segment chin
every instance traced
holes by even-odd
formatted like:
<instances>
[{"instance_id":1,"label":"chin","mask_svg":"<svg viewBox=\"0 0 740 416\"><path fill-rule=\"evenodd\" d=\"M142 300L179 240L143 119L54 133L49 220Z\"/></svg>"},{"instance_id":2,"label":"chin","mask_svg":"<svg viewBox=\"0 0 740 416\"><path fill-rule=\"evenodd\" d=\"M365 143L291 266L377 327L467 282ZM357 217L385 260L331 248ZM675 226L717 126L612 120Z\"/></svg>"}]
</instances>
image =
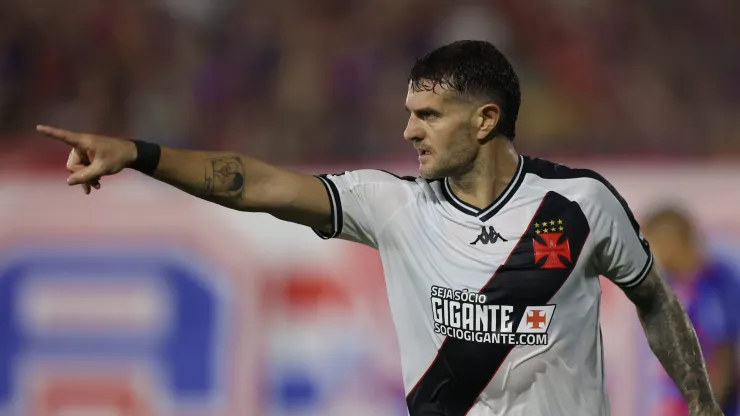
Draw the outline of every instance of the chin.
<instances>
[{"instance_id":1,"label":"chin","mask_svg":"<svg viewBox=\"0 0 740 416\"><path fill-rule=\"evenodd\" d=\"M429 180L436 179L440 177L439 172L432 166L427 166L423 165L419 167L419 176L424 179Z\"/></svg>"}]
</instances>

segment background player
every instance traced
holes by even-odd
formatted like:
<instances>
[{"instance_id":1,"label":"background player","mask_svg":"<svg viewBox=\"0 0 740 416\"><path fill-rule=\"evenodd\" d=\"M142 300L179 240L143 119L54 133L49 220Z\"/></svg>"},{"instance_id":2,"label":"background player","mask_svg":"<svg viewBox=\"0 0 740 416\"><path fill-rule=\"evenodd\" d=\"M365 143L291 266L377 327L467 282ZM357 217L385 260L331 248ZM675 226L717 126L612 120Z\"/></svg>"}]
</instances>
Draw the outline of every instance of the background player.
<instances>
[{"instance_id":1,"label":"background player","mask_svg":"<svg viewBox=\"0 0 740 416\"><path fill-rule=\"evenodd\" d=\"M707 365L708 374L717 399L726 415L738 415L738 363L737 359L739 311L737 303L740 298L740 276L735 269L707 251L695 225L687 213L677 207L667 206L654 211L644 219L644 232L664 273L666 280L670 283L694 324ZM676 416L689 414L680 392L662 370L656 415Z\"/></svg>"},{"instance_id":2,"label":"background player","mask_svg":"<svg viewBox=\"0 0 740 416\"><path fill-rule=\"evenodd\" d=\"M179 150L143 143L66 131L40 126L39 131L73 146L67 168L73 173L68 180L69 185L82 185L86 193L103 176L117 173L126 167L132 167L199 197L237 210L266 212L285 220L312 227L328 237L342 231L342 221L349 231L343 236L377 247L377 224L360 220L362 215L388 219L401 206L398 201L408 196L407 188L389 184L388 174L353 172L340 179L322 179L281 169L243 155ZM522 159L515 151L512 142L519 103L518 80L508 62L492 45L481 42L458 42L433 52L414 67L406 105L411 114L405 136L419 151L421 184L428 184L443 176L460 208L470 210L490 206L520 178ZM647 261L635 285L624 290L636 305L652 348L682 392L694 415L721 415L710 389L699 348L691 324L673 295ZM618 276L621 268L633 268L618 262L609 265ZM629 233L634 231L625 214L621 213ZM584 411L579 407L562 414L574 414ZM563 169L547 163L549 170L559 172ZM483 406L475 414L488 414ZM421 407L416 414L430 415ZM337 190L337 181L341 181L341 191ZM606 240L605 245L620 245ZM576 390L587 386L571 385ZM410 275L422 270L408 270Z\"/></svg>"}]
</instances>

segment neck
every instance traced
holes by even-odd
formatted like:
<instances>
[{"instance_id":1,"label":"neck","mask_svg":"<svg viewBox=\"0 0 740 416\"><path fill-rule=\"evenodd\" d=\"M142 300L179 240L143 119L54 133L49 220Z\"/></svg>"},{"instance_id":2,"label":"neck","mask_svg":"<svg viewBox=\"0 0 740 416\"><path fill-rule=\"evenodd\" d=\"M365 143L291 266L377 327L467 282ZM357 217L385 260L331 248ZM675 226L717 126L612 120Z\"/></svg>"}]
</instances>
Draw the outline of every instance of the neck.
<instances>
[{"instance_id":1,"label":"neck","mask_svg":"<svg viewBox=\"0 0 740 416\"><path fill-rule=\"evenodd\" d=\"M483 208L491 204L504 191L515 175L519 161L519 157L511 141L505 138L495 138L482 146L478 156L469 171L453 177L449 177L449 184L456 196L465 202L479 208Z\"/></svg>"}]
</instances>

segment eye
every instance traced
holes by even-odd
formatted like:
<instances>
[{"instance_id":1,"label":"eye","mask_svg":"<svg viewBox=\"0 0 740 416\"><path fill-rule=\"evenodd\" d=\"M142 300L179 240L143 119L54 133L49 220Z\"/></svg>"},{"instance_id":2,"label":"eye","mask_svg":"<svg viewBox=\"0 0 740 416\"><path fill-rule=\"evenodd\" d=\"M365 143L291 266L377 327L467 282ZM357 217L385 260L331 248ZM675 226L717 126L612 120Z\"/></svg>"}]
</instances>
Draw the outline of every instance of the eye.
<instances>
[{"instance_id":1,"label":"eye","mask_svg":"<svg viewBox=\"0 0 740 416\"><path fill-rule=\"evenodd\" d=\"M435 112L427 110L422 110L424 111L420 111L416 114L419 119L428 121L436 118L439 117L439 114Z\"/></svg>"}]
</instances>

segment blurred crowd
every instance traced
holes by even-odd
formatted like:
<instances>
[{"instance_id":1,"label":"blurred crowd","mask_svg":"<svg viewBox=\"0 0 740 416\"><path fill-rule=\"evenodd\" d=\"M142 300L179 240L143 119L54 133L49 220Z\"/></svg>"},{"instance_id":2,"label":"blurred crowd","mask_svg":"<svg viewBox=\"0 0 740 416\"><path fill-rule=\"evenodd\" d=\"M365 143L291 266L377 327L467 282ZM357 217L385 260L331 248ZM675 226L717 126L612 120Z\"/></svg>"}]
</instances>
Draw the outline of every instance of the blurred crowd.
<instances>
[{"instance_id":1,"label":"blurred crowd","mask_svg":"<svg viewBox=\"0 0 740 416\"><path fill-rule=\"evenodd\" d=\"M740 154L740 26L740 2L728 0L526 0L466 1L420 0L255 0L4 0L0 2L0 141L11 145L30 140L32 127L40 122L67 128L122 135L183 147L236 150L281 163L374 160L414 155L401 138L407 115L403 109L407 75L414 58L443 43L462 38L486 39L498 45L510 58L519 72L524 95L517 136L523 151L543 155L597 156L602 155L709 157Z\"/></svg>"}]
</instances>

